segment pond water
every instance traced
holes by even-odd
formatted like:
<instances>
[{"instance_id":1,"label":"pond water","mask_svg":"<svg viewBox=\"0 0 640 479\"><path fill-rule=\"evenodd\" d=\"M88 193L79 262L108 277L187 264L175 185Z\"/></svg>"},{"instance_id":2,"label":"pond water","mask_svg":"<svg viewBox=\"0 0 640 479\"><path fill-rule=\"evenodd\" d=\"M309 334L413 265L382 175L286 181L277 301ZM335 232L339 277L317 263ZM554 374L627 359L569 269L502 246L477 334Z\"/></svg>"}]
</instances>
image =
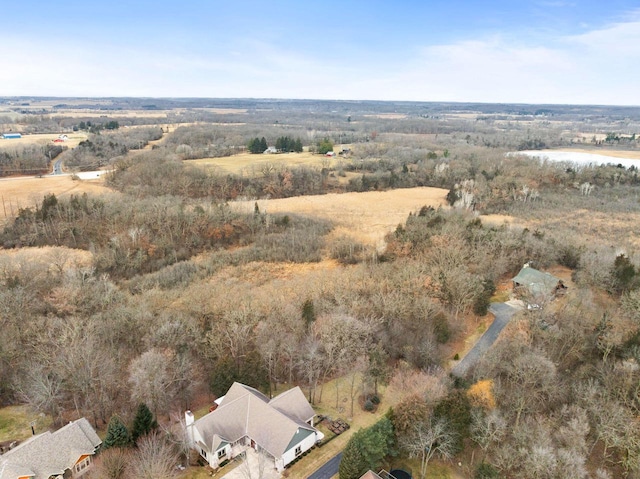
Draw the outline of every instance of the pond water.
<instances>
[{"instance_id":1,"label":"pond water","mask_svg":"<svg viewBox=\"0 0 640 479\"><path fill-rule=\"evenodd\" d=\"M554 162L570 162L581 166L592 165L602 165L607 164L622 165L626 168L633 166L640 167L640 160L636 159L622 158L597 154L564 151L542 150L528 150L516 152L508 153L508 155L524 155Z\"/></svg>"}]
</instances>

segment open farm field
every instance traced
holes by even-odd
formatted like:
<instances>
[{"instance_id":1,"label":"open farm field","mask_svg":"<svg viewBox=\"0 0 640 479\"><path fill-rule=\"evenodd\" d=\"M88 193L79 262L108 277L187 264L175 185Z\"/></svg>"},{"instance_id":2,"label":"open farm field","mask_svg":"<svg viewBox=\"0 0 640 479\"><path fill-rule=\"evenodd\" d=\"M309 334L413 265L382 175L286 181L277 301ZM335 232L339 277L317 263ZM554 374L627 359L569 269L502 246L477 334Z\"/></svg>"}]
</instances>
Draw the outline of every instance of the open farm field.
<instances>
[{"instance_id":1,"label":"open farm field","mask_svg":"<svg viewBox=\"0 0 640 479\"><path fill-rule=\"evenodd\" d=\"M363 243L380 248L384 247L384 236L394 230L397 225L404 222L410 212L415 212L425 205L436 207L445 206L447 190L439 188L420 187L379 192L332 194L257 201L260 211L271 213L295 213L323 218L334 222L337 226L332 234L349 236ZM256 201L240 201L232 204L236 207L246 211L253 211Z\"/></svg>"},{"instance_id":2,"label":"open farm field","mask_svg":"<svg viewBox=\"0 0 640 479\"><path fill-rule=\"evenodd\" d=\"M282 166L306 166L321 167L328 164L330 165L337 164L338 160L337 157L331 158L305 151L301 153L269 154L259 154L243 153L227 157L208 158L189 160L189 164L193 164L208 167L216 167L230 173L253 176L260 173L263 168L270 165L275 167Z\"/></svg>"},{"instance_id":3,"label":"open farm field","mask_svg":"<svg viewBox=\"0 0 640 479\"><path fill-rule=\"evenodd\" d=\"M25 135L21 138L13 139L0 139L0 149L8 149L14 147L20 147L33 144L40 145L51 143L60 136L57 132L52 134L35 134ZM68 138L67 140L60 144L69 148L74 148L81 142L87 139L87 135L84 133L76 132L74 133L67 134Z\"/></svg>"},{"instance_id":4,"label":"open farm field","mask_svg":"<svg viewBox=\"0 0 640 479\"><path fill-rule=\"evenodd\" d=\"M609 156L619 158L632 159L636 159L640 160L640 150L625 150L607 149L597 148L563 148L554 151L572 152L581 153L587 153L597 155Z\"/></svg>"},{"instance_id":5,"label":"open farm field","mask_svg":"<svg viewBox=\"0 0 640 479\"><path fill-rule=\"evenodd\" d=\"M4 224L7 218L17 216L19 208L31 207L37 202L41 202L44 195L52 193L58 196L87 193L92 194L98 194L112 191L103 186L103 180L88 181L72 180L71 176L45 176L41 178L29 177L12 178L0 180L0 192L2 204L0 208L0 224Z\"/></svg>"},{"instance_id":6,"label":"open farm field","mask_svg":"<svg viewBox=\"0 0 640 479\"><path fill-rule=\"evenodd\" d=\"M66 109L62 110L54 110L50 112L54 117L79 118L94 116L98 116L104 118L166 118L169 111L165 110L103 110L81 109Z\"/></svg>"}]
</instances>

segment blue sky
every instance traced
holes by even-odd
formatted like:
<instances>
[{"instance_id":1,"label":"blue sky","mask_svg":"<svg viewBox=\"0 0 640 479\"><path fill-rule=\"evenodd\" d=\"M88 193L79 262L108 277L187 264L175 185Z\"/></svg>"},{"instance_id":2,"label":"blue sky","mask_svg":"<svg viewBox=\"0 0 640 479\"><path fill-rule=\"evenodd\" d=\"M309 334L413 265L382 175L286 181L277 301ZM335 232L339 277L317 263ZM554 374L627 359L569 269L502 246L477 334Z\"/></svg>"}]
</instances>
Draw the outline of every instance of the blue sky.
<instances>
[{"instance_id":1,"label":"blue sky","mask_svg":"<svg viewBox=\"0 0 640 479\"><path fill-rule=\"evenodd\" d=\"M232 97L560 103L640 105L640 0L523 0L465 1L459 0L333 1L192 1L141 0L92 2L61 0L57 2L25 0L3 9L0 19L0 41L3 46L0 64L0 95L97 96Z\"/></svg>"}]
</instances>

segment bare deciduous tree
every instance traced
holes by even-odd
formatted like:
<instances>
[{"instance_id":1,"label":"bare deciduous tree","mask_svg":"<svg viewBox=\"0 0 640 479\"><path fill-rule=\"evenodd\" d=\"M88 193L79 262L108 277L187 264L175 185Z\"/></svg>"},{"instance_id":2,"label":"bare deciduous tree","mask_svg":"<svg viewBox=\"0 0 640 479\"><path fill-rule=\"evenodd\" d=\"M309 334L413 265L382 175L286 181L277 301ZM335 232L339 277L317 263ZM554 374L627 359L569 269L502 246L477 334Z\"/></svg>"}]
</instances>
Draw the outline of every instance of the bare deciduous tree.
<instances>
[{"instance_id":1,"label":"bare deciduous tree","mask_svg":"<svg viewBox=\"0 0 640 479\"><path fill-rule=\"evenodd\" d=\"M175 358L175 354L170 350L161 351L156 349L151 349L132 361L129 367L129 381L131 385L131 395L135 402L142 402L148 404L156 416L168 406L176 393L176 377L172 362Z\"/></svg>"},{"instance_id":2,"label":"bare deciduous tree","mask_svg":"<svg viewBox=\"0 0 640 479\"><path fill-rule=\"evenodd\" d=\"M454 433L444 419L435 419L431 416L428 420L415 423L407 435L399 439L401 447L408 452L410 456L419 458L421 466L420 473L421 479L425 479L428 463L436 455L448 460L454 455L455 439Z\"/></svg>"},{"instance_id":3,"label":"bare deciduous tree","mask_svg":"<svg viewBox=\"0 0 640 479\"><path fill-rule=\"evenodd\" d=\"M100 479L124 479L126 476L126 471L129 460L130 452L121 448L110 448L100 453L95 462L95 466L91 473L91 478Z\"/></svg>"},{"instance_id":4,"label":"bare deciduous tree","mask_svg":"<svg viewBox=\"0 0 640 479\"><path fill-rule=\"evenodd\" d=\"M128 471L133 478L140 479L171 479L177 476L177 472L178 456L173 446L161 435L156 433L145 436L139 440L137 449L131 458L128 467Z\"/></svg>"},{"instance_id":5,"label":"bare deciduous tree","mask_svg":"<svg viewBox=\"0 0 640 479\"><path fill-rule=\"evenodd\" d=\"M30 364L23 376L19 385L17 391L21 398L37 411L43 412L49 414L56 425L59 421L60 410L63 397L62 378L54 371L50 370L43 365L39 364Z\"/></svg>"}]
</instances>

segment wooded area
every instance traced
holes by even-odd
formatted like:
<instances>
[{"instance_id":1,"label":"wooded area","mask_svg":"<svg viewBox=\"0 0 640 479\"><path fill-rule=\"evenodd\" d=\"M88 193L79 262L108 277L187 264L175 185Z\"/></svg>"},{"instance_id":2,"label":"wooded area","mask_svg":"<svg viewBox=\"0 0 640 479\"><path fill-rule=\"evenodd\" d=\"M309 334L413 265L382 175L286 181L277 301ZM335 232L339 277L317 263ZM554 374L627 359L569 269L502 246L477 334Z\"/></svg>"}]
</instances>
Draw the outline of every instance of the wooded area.
<instances>
[{"instance_id":1,"label":"wooded area","mask_svg":"<svg viewBox=\"0 0 640 479\"><path fill-rule=\"evenodd\" d=\"M47 195L20 210L0 234L0 405L26 403L58 424L84 414L100 429L116 416L131 424L136 407L144 402L159 422L226 390L237 380L269 394L300 384L311 401L334 392L323 386L337 377L347 398L345 415L360 407L374 409L382 384L403 383L393 411L377 411L381 421L351 437L380 446L362 461L354 444L346 448L340 478L356 478L367 469L386 466L397 457L417 457L426 472L433 457L464 459L469 477L576 478L640 477L640 302L638 169L614 165L582 167L509 154L523 145L596 149L597 145L575 139L605 129L631 138L619 143L628 152L639 152L640 116L636 110L516 112L476 111L473 118L456 117L445 104L329 105L310 116L296 101L269 107L223 116L196 108L167 113L167 123L198 119L199 125L181 125L167 133L166 122L123 130L129 118L113 116L120 129L93 133L75 149L52 153L35 147L0 151L0 164L41 169L54 157L62 158L67 169L108 167L109 195ZM387 236L384 250L335 233L335 225L325 219L263 210L241 211L233 201L418 187L447 187L449 208L417 207ZM567 294L542 308L518 313L468 377L455 379L446 374L469 325L486 315L490 301L505 301L505 286L527 261L540 270L563 267L572 282ZM194 158L231 156L256 138L299 139L306 150L324 141L349 146L351 154L317 166L289 166L285 154L273 154L273 163L251 174L230 174L188 162ZM52 113L36 121L28 114L30 129L77 125ZM46 259L35 262L12 252L53 245ZM90 253L90 263L80 265L69 247ZM389 107L399 111L401 118L378 117ZM287 276L276 273L283 264L299 268ZM154 449L153 434L141 447ZM88 113L81 121L97 121Z\"/></svg>"}]
</instances>

